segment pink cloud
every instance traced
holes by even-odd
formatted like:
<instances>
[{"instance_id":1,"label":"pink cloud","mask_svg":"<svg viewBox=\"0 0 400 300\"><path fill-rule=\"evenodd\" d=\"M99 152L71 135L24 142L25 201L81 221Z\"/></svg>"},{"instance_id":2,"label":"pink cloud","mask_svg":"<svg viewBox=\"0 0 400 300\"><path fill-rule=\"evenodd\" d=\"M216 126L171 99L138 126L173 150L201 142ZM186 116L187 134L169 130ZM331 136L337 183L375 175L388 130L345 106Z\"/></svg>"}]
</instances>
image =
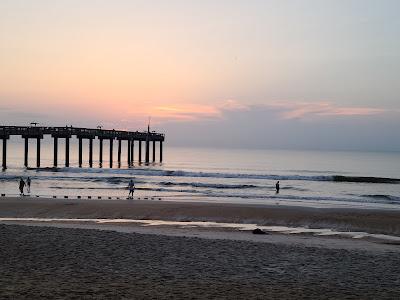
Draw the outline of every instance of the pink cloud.
<instances>
[{"instance_id":1,"label":"pink cloud","mask_svg":"<svg viewBox=\"0 0 400 300\"><path fill-rule=\"evenodd\" d=\"M249 106L241 103L235 100L230 99L223 102L219 107L220 110L228 110L232 111L239 110L249 110L250 108Z\"/></svg>"},{"instance_id":2,"label":"pink cloud","mask_svg":"<svg viewBox=\"0 0 400 300\"><path fill-rule=\"evenodd\" d=\"M208 118L217 118L221 116L221 112L217 107L210 105L187 104L183 105L174 105L160 106L153 108L152 112L152 116L159 119L168 120L172 119L178 121L191 121L199 119Z\"/></svg>"}]
</instances>

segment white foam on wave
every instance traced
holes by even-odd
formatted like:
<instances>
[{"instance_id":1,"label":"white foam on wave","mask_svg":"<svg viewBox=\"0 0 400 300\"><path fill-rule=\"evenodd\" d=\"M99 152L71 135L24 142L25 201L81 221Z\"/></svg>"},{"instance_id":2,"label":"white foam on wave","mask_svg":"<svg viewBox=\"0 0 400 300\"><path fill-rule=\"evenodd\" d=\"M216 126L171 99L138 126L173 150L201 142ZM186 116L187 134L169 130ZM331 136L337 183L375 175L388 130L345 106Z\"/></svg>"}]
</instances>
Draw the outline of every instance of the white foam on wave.
<instances>
[{"instance_id":1,"label":"white foam on wave","mask_svg":"<svg viewBox=\"0 0 400 300\"><path fill-rule=\"evenodd\" d=\"M118 169L104 169L94 168L90 169L78 168L51 168L49 169L38 169L35 171L40 171L35 175L39 175L40 172L46 173L51 171L53 179L55 173L76 174L104 174L128 176L151 176L174 177L190 177L194 178L199 177L222 178L256 179L277 180L295 180L318 181L333 181L333 175L320 175L316 176L308 175L299 175L295 174L291 175L262 174L246 173L236 173L214 172L199 172L180 170L167 170L151 168L140 168ZM0 175L0 177L5 179L8 177ZM12 177L18 177L17 175Z\"/></svg>"}]
</instances>

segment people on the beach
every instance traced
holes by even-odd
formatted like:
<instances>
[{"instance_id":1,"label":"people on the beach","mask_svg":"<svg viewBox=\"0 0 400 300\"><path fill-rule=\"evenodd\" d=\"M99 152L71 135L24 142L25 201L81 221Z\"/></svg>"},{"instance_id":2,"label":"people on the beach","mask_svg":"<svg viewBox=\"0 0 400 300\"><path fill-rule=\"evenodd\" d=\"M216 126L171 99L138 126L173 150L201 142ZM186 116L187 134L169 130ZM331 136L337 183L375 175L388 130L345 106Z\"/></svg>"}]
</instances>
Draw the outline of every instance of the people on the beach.
<instances>
[{"instance_id":1,"label":"people on the beach","mask_svg":"<svg viewBox=\"0 0 400 300\"><path fill-rule=\"evenodd\" d=\"M276 188L276 193L278 194L280 189L280 185L279 181L277 181L275 186Z\"/></svg>"},{"instance_id":2,"label":"people on the beach","mask_svg":"<svg viewBox=\"0 0 400 300\"><path fill-rule=\"evenodd\" d=\"M30 193L31 181L30 177L28 177L26 181L27 188L27 192Z\"/></svg>"},{"instance_id":3,"label":"people on the beach","mask_svg":"<svg viewBox=\"0 0 400 300\"><path fill-rule=\"evenodd\" d=\"M132 199L133 197L134 192L135 188L135 186L133 180L131 179L128 186L129 190L129 192L128 199Z\"/></svg>"},{"instance_id":4,"label":"people on the beach","mask_svg":"<svg viewBox=\"0 0 400 300\"><path fill-rule=\"evenodd\" d=\"M19 185L20 195L22 196L24 195L24 191L25 183L23 179L21 178L20 177Z\"/></svg>"}]
</instances>

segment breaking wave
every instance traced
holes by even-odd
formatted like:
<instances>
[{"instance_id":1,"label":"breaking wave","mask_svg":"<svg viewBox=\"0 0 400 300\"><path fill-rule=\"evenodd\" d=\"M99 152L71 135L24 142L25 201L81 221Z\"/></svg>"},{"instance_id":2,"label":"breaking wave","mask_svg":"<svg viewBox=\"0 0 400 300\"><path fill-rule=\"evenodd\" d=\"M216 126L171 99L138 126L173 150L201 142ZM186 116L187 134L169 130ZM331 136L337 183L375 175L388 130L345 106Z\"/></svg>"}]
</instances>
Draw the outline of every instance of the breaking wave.
<instances>
[{"instance_id":1,"label":"breaking wave","mask_svg":"<svg viewBox=\"0 0 400 300\"><path fill-rule=\"evenodd\" d=\"M241 189L256 188L260 186L245 184L216 184L210 183L190 182L161 182L158 184L165 186L184 186L197 187L204 188L225 189Z\"/></svg>"},{"instance_id":2,"label":"breaking wave","mask_svg":"<svg viewBox=\"0 0 400 300\"><path fill-rule=\"evenodd\" d=\"M390 201L395 202L395 203L400 202L400 196L396 196L385 194L374 194L368 195L369 194L361 196L366 197L381 200L386 200Z\"/></svg>"},{"instance_id":3,"label":"breaking wave","mask_svg":"<svg viewBox=\"0 0 400 300\"><path fill-rule=\"evenodd\" d=\"M287 175L265 174L243 173L202 172L178 170L149 169L143 168L121 169L95 169L67 168L44 168L42 169L36 169L38 176L43 177L42 179L56 180L68 179L68 180L91 181L106 181L110 183L118 184L124 182L135 176L171 177L204 178L246 179L282 180L305 181L328 181L337 182L360 183L373 183L400 184L400 179L394 178L378 177L356 176L332 175L301 175L297 174ZM216 184L212 188L248 188L253 186L242 185L220 186ZM14 180L18 180L20 176L6 175L0 176L0 181ZM73 177L72 174L80 174L80 176ZM59 173L62 172L67 175L63 176ZM201 187L199 182L196 187ZM51 174L45 174L45 172L51 172ZM187 184L192 186L192 182ZM96 174L95 176L89 174ZM101 174L104 176L97 176Z\"/></svg>"}]
</instances>

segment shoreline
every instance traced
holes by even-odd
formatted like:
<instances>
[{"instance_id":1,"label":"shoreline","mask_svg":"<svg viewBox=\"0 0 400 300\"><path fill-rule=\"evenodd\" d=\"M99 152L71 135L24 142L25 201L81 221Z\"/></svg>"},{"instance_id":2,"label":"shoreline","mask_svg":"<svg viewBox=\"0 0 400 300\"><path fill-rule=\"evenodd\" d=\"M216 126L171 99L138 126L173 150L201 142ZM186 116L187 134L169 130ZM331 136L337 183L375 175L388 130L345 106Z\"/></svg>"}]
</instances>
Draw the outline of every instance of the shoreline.
<instances>
[{"instance_id":1,"label":"shoreline","mask_svg":"<svg viewBox=\"0 0 400 300\"><path fill-rule=\"evenodd\" d=\"M400 236L400 211L369 209L341 208L316 208L293 206L275 205L215 203L166 201L160 200L103 200L34 198L28 197L0 197L0 218L51 218L112 219L156 220L175 221L207 221L224 223L255 224L262 226L281 226L315 228L323 228L344 231L361 231L373 234L384 234L396 236Z\"/></svg>"},{"instance_id":2,"label":"shoreline","mask_svg":"<svg viewBox=\"0 0 400 300\"><path fill-rule=\"evenodd\" d=\"M103 223L75 221L62 221L56 220L46 221L18 220L8 221L0 220L0 225L37 227L61 229L77 229L93 231L104 231L129 234L154 235L158 236L171 237L197 238L211 240L241 241L255 243L264 243L278 245L337 250L360 251L374 253L383 253L387 252L396 253L400 253L400 241L392 242L383 239L373 238L352 238L348 236L328 235L315 235L307 233L297 234L293 234L281 232L267 232L267 234L258 235L252 234L252 230L240 230L224 227L214 227L180 226L177 224L170 226L163 224L158 224L150 225L146 222L142 223L140 221L136 223L111 222Z\"/></svg>"}]
</instances>

